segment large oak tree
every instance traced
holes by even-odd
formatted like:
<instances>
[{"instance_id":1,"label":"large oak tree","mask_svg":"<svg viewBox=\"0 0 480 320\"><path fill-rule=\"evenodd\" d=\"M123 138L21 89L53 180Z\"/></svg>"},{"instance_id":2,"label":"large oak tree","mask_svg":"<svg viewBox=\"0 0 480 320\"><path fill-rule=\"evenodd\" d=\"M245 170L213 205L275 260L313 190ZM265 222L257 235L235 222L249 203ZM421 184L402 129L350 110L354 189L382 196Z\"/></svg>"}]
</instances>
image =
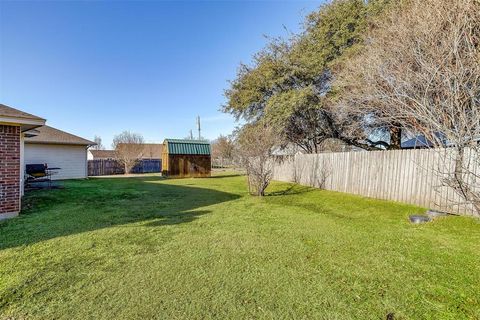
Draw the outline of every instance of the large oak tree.
<instances>
[{"instance_id":1,"label":"large oak tree","mask_svg":"<svg viewBox=\"0 0 480 320\"><path fill-rule=\"evenodd\" d=\"M344 59L352 54L362 42L362 36L367 29L369 20L378 14L385 5L386 1L371 1L367 3L361 0L340 0L324 6L306 18L304 30L301 34L292 36L289 40L272 39L268 46L254 56L251 65L241 64L236 79L231 82L230 88L226 91L227 103L223 110L249 122L263 121L276 130L283 139L283 144L293 143L309 153L315 153L321 151L323 143L328 139L339 139L349 144L372 150L378 146L370 141L366 118L355 113L347 114L333 102L337 93L331 90L334 73Z\"/></svg>"}]
</instances>

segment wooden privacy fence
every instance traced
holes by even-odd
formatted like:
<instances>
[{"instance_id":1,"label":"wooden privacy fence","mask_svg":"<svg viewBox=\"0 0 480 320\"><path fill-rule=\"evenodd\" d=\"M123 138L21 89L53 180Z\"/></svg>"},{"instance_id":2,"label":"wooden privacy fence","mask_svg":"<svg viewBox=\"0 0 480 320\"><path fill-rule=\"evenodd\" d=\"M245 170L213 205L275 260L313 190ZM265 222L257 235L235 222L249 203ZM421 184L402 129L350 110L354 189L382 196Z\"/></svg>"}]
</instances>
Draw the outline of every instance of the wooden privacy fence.
<instances>
[{"instance_id":1,"label":"wooden privacy fence","mask_svg":"<svg viewBox=\"0 0 480 320\"><path fill-rule=\"evenodd\" d=\"M455 163L454 150L422 149L424 150L405 150L311 154L301 154L276 160L273 169L274 180L293 182L305 185L336 191L355 194L375 198L397 201L457 214L459 213L474 214L475 210L472 204L467 202L454 190L443 183L445 178L452 175ZM467 160L473 179L477 179L473 185L479 186L476 173L480 173L478 158Z\"/></svg>"},{"instance_id":2,"label":"wooden privacy fence","mask_svg":"<svg viewBox=\"0 0 480 320\"><path fill-rule=\"evenodd\" d=\"M124 167L115 160L111 159L98 159L94 160L88 160L88 176L98 176L107 175L124 174Z\"/></svg>"},{"instance_id":3,"label":"wooden privacy fence","mask_svg":"<svg viewBox=\"0 0 480 320\"><path fill-rule=\"evenodd\" d=\"M88 176L98 176L107 175L124 174L124 167L117 161L113 159L97 159L95 160L88 160ZM131 173L156 173L161 172L161 159L141 159L135 166L131 171Z\"/></svg>"},{"instance_id":4,"label":"wooden privacy fence","mask_svg":"<svg viewBox=\"0 0 480 320\"><path fill-rule=\"evenodd\" d=\"M136 164L134 168L132 168L131 173L157 173L161 172L161 160L159 159L142 159Z\"/></svg>"}]
</instances>

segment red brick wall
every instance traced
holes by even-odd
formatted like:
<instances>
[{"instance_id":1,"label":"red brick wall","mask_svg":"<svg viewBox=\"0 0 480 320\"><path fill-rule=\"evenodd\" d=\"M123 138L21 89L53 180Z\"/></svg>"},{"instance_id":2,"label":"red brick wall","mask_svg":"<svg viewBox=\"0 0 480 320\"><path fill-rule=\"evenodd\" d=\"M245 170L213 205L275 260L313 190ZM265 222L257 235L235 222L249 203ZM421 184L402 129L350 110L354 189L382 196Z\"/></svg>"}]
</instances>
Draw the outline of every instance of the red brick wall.
<instances>
[{"instance_id":1,"label":"red brick wall","mask_svg":"<svg viewBox=\"0 0 480 320\"><path fill-rule=\"evenodd\" d=\"M20 142L21 144L20 136L21 134L20 127L14 126L0 125L0 214L20 211Z\"/></svg>"}]
</instances>

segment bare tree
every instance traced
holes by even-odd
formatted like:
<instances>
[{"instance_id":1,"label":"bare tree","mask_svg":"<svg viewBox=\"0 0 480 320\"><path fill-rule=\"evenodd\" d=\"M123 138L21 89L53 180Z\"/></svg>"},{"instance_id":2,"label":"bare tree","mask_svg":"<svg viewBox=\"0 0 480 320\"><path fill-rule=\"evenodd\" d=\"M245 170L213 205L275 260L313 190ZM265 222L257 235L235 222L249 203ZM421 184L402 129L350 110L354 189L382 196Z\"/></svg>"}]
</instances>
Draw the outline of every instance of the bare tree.
<instances>
[{"instance_id":1,"label":"bare tree","mask_svg":"<svg viewBox=\"0 0 480 320\"><path fill-rule=\"evenodd\" d=\"M328 179L332 174L332 167L329 160L321 158L316 157L314 161L314 165L313 165L311 177L312 177L313 181L310 182L311 185L315 186L320 189L326 189L327 185L327 181Z\"/></svg>"},{"instance_id":2,"label":"bare tree","mask_svg":"<svg viewBox=\"0 0 480 320\"><path fill-rule=\"evenodd\" d=\"M114 137L112 146L115 151L116 159L123 165L125 170L125 174L128 174L136 164L141 157L145 149L143 136L139 134L130 132L129 131L125 131Z\"/></svg>"},{"instance_id":3,"label":"bare tree","mask_svg":"<svg viewBox=\"0 0 480 320\"><path fill-rule=\"evenodd\" d=\"M91 149L96 150L104 150L105 148L103 144L102 143L102 138L99 136L95 135L94 140L94 141L96 145L92 146Z\"/></svg>"},{"instance_id":4,"label":"bare tree","mask_svg":"<svg viewBox=\"0 0 480 320\"><path fill-rule=\"evenodd\" d=\"M366 42L366 47L362 54L348 62L340 82L349 94L343 102L366 115L376 117L382 121L417 134L423 134L440 153L444 164L454 162L452 166L442 165L445 169L438 169L436 173L441 175L443 183L452 189L466 201L472 204L480 216L480 177L475 173L480 164L480 151L478 141L480 134L480 0L407 0L394 7L386 17L377 23ZM448 152L440 148L448 148Z\"/></svg>"},{"instance_id":5,"label":"bare tree","mask_svg":"<svg viewBox=\"0 0 480 320\"><path fill-rule=\"evenodd\" d=\"M266 126L261 123L256 124L247 124L240 129L237 133L237 143L238 147L236 151L241 162L247 173L249 191L251 195L265 196L265 190L268 186L273 176L273 170L274 164L272 160L272 151L278 142L278 134L270 127Z\"/></svg>"},{"instance_id":6,"label":"bare tree","mask_svg":"<svg viewBox=\"0 0 480 320\"><path fill-rule=\"evenodd\" d=\"M217 139L213 141L211 145L212 149L212 157L215 162L222 167L226 164L232 164L233 160L234 146L234 142L232 138L226 136L220 135Z\"/></svg>"}]
</instances>

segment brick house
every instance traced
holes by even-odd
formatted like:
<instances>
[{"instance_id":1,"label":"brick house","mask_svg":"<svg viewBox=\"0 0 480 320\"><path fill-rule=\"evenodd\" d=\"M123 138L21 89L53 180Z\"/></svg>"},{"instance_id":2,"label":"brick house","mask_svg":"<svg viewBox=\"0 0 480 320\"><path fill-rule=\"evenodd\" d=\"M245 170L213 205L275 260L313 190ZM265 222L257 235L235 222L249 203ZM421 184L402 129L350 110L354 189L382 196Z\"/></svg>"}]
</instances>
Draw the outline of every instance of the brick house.
<instances>
[{"instance_id":1,"label":"brick house","mask_svg":"<svg viewBox=\"0 0 480 320\"><path fill-rule=\"evenodd\" d=\"M44 125L46 120L31 114L0 104L0 220L18 215L21 208L21 197L23 193L24 161L23 157L24 149L24 132L34 129Z\"/></svg>"}]
</instances>

